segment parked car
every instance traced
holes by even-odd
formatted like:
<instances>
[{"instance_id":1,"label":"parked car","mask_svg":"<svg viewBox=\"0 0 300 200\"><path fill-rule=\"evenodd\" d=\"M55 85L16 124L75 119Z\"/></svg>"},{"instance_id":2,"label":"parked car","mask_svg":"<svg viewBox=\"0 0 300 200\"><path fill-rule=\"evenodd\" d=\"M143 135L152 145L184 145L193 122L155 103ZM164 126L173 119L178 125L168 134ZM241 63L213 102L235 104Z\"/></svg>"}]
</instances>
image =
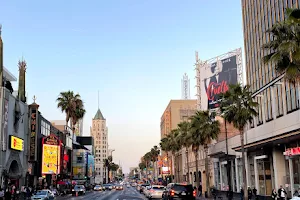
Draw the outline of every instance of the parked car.
<instances>
[{"instance_id":1,"label":"parked car","mask_svg":"<svg viewBox=\"0 0 300 200\"><path fill-rule=\"evenodd\" d=\"M41 191L37 191L31 198L31 200L54 200L54 196L51 192L50 190L39 190Z\"/></svg>"},{"instance_id":2,"label":"parked car","mask_svg":"<svg viewBox=\"0 0 300 200\"><path fill-rule=\"evenodd\" d=\"M143 191L146 186L150 186L150 184L142 184L139 189L140 193L143 193Z\"/></svg>"},{"instance_id":3,"label":"parked car","mask_svg":"<svg viewBox=\"0 0 300 200\"><path fill-rule=\"evenodd\" d=\"M167 185L166 189L163 193L163 200L173 199L177 199L190 200L195 200L196 198L196 192L191 184L185 184L171 183Z\"/></svg>"},{"instance_id":4,"label":"parked car","mask_svg":"<svg viewBox=\"0 0 300 200\"><path fill-rule=\"evenodd\" d=\"M75 185L74 189L72 189L72 195L75 195L77 193L79 195L85 195L86 191L85 186L83 185Z\"/></svg>"},{"instance_id":5,"label":"parked car","mask_svg":"<svg viewBox=\"0 0 300 200\"><path fill-rule=\"evenodd\" d=\"M143 194L147 197L148 197L151 187L150 184L149 186L145 186L143 190Z\"/></svg>"}]
</instances>

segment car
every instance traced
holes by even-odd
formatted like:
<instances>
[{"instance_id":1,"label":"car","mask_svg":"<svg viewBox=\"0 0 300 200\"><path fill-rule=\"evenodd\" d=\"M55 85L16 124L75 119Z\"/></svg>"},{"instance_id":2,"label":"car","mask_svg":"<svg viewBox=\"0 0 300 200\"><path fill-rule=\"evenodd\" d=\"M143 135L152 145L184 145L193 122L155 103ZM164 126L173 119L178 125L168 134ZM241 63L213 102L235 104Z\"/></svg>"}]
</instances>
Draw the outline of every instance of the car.
<instances>
[{"instance_id":1,"label":"car","mask_svg":"<svg viewBox=\"0 0 300 200\"><path fill-rule=\"evenodd\" d=\"M164 191L162 196L163 200L174 199L179 199L177 198L184 200L195 200L196 198L196 191L191 184L170 183L169 183L167 186L165 191Z\"/></svg>"},{"instance_id":2,"label":"car","mask_svg":"<svg viewBox=\"0 0 300 200\"><path fill-rule=\"evenodd\" d=\"M102 189L103 188L99 185L97 185L94 187L94 191L101 191Z\"/></svg>"},{"instance_id":3,"label":"car","mask_svg":"<svg viewBox=\"0 0 300 200\"><path fill-rule=\"evenodd\" d=\"M142 184L139 188L139 192L142 193L143 193L143 191L146 186L150 186L150 184Z\"/></svg>"},{"instance_id":4,"label":"car","mask_svg":"<svg viewBox=\"0 0 300 200\"><path fill-rule=\"evenodd\" d=\"M54 196L53 195L50 191L51 190L39 190L41 191L37 191L31 198L31 200L54 200Z\"/></svg>"},{"instance_id":5,"label":"car","mask_svg":"<svg viewBox=\"0 0 300 200\"><path fill-rule=\"evenodd\" d=\"M162 199L163 193L165 189L165 187L161 185L152 185L148 193L147 194L147 198L150 199Z\"/></svg>"},{"instance_id":6,"label":"car","mask_svg":"<svg viewBox=\"0 0 300 200\"><path fill-rule=\"evenodd\" d=\"M113 188L112 184L104 184L102 188L104 189L102 190L112 190Z\"/></svg>"},{"instance_id":7,"label":"car","mask_svg":"<svg viewBox=\"0 0 300 200\"><path fill-rule=\"evenodd\" d=\"M127 184L126 187L129 188L131 187L130 184Z\"/></svg>"},{"instance_id":8,"label":"car","mask_svg":"<svg viewBox=\"0 0 300 200\"><path fill-rule=\"evenodd\" d=\"M73 190L72 188L72 195L85 195L86 191L85 186L83 185L75 185Z\"/></svg>"},{"instance_id":9,"label":"car","mask_svg":"<svg viewBox=\"0 0 300 200\"><path fill-rule=\"evenodd\" d=\"M121 185L116 185L115 188L117 190L123 190L123 186Z\"/></svg>"}]
</instances>

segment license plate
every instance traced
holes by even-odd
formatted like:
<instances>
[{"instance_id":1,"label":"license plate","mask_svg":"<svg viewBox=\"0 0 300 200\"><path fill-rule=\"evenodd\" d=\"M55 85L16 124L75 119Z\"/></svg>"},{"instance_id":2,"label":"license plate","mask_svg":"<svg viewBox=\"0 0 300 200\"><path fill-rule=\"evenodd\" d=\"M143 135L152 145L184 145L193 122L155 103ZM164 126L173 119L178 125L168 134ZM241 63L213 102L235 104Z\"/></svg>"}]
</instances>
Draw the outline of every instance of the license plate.
<instances>
[{"instance_id":1,"label":"license plate","mask_svg":"<svg viewBox=\"0 0 300 200\"><path fill-rule=\"evenodd\" d=\"M186 193L184 192L182 192L182 195L186 195Z\"/></svg>"}]
</instances>

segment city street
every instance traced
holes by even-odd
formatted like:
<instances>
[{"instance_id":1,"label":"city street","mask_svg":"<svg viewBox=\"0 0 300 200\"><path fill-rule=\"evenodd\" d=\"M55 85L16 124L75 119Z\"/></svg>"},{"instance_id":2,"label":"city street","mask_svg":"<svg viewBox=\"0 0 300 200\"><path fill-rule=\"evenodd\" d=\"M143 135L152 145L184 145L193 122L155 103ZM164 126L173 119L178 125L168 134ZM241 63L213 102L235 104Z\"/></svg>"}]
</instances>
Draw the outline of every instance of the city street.
<instances>
[{"instance_id":1,"label":"city street","mask_svg":"<svg viewBox=\"0 0 300 200\"><path fill-rule=\"evenodd\" d=\"M64 199L73 200L81 200L85 199L92 200L145 200L147 199L144 195L137 192L135 188L131 187L129 188L124 188L124 190L122 191L118 191L114 190L110 191L95 191L87 192L86 195L78 196L78 197L67 195L69 196L61 197L57 197L56 200L66 200Z\"/></svg>"}]
</instances>

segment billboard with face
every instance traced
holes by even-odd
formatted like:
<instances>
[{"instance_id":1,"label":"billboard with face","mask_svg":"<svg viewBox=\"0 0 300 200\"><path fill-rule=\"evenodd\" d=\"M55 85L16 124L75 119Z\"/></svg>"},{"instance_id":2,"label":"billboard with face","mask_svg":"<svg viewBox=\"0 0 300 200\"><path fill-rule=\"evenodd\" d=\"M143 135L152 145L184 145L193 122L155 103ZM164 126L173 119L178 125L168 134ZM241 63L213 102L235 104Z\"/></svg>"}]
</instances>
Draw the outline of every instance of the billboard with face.
<instances>
[{"instance_id":1,"label":"billboard with face","mask_svg":"<svg viewBox=\"0 0 300 200\"><path fill-rule=\"evenodd\" d=\"M203 65L199 66L198 71L200 80L201 94L197 94L201 96L201 109L204 110L210 109L209 110L217 108L220 106L220 95L228 90L230 84L238 84L238 71L239 59L238 59L240 51L236 51L239 53L228 53L227 55L214 58L203 63Z\"/></svg>"}]
</instances>

